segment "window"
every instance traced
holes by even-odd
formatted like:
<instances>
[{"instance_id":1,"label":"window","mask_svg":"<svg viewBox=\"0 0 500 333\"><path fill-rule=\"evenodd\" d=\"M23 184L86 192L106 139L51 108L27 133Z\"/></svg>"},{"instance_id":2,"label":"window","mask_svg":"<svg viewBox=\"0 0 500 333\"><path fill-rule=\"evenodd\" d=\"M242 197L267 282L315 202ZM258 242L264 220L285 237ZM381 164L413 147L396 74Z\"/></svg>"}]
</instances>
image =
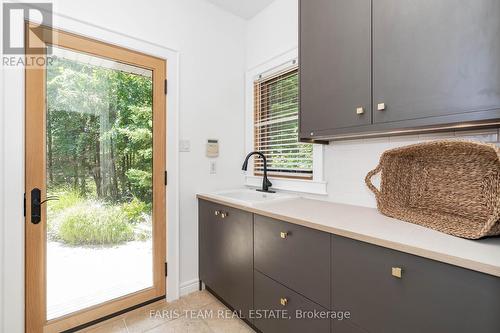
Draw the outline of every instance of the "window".
<instances>
[{"instance_id":1,"label":"window","mask_svg":"<svg viewBox=\"0 0 500 333\"><path fill-rule=\"evenodd\" d=\"M298 74L298 67L294 68L278 72L271 76L261 77L254 82L254 150L262 152L266 155L268 162L268 169L269 175L274 177L306 179L313 180L313 144L298 142L299 85ZM254 161L254 175L261 175L263 171L263 162L260 158Z\"/></svg>"},{"instance_id":2,"label":"window","mask_svg":"<svg viewBox=\"0 0 500 333\"><path fill-rule=\"evenodd\" d=\"M262 151L268 158L269 175L272 179L273 189L322 195L327 195L327 183L324 179L323 170L324 145L303 143L298 141L299 88L298 59L298 50L295 48L272 58L248 70L246 76L245 93L246 97L245 118L245 152ZM262 186L263 165L261 158L254 158L249 161L252 165L245 177L245 185L253 188Z\"/></svg>"}]
</instances>

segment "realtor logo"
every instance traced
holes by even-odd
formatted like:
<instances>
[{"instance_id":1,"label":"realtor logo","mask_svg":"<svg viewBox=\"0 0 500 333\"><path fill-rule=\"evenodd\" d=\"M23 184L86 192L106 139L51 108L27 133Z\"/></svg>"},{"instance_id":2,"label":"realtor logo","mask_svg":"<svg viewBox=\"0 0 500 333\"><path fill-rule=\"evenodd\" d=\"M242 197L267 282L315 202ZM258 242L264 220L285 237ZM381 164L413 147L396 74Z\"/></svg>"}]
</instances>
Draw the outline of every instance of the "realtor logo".
<instances>
[{"instance_id":1,"label":"realtor logo","mask_svg":"<svg viewBox=\"0 0 500 333\"><path fill-rule=\"evenodd\" d=\"M19 33L23 30L18 27L24 26L25 21L36 22L29 30L41 41L43 29L36 28L42 26L52 27L52 22L53 18L52 11L52 3L3 3L3 55L10 55L39 54L39 55L46 54L51 48L40 47L40 45L32 45L35 43L30 43L31 38L24 38L24 34ZM47 42L47 37L51 42L51 36L46 36L45 39Z\"/></svg>"}]
</instances>

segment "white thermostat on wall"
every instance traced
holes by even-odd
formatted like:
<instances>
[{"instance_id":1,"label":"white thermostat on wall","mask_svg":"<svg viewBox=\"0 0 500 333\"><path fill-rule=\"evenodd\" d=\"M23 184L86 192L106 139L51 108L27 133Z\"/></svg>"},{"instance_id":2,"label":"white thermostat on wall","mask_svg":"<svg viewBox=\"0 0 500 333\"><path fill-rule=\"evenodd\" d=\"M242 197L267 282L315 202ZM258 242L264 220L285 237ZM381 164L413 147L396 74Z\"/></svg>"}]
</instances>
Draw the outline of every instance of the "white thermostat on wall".
<instances>
[{"instance_id":1,"label":"white thermostat on wall","mask_svg":"<svg viewBox=\"0 0 500 333\"><path fill-rule=\"evenodd\" d=\"M209 139L207 140L206 151L206 156L209 157L218 157L219 155L219 147L218 140L216 139Z\"/></svg>"}]
</instances>

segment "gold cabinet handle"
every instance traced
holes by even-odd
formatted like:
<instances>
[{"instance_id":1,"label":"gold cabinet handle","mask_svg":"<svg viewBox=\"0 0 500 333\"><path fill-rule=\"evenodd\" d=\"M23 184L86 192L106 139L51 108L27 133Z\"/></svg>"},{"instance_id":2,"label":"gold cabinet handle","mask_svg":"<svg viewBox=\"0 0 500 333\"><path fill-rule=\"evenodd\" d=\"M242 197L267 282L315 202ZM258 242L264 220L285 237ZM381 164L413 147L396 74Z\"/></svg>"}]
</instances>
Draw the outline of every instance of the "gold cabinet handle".
<instances>
[{"instance_id":1,"label":"gold cabinet handle","mask_svg":"<svg viewBox=\"0 0 500 333\"><path fill-rule=\"evenodd\" d=\"M402 278L402 268L398 267L392 267L392 276L400 279Z\"/></svg>"},{"instance_id":2,"label":"gold cabinet handle","mask_svg":"<svg viewBox=\"0 0 500 333\"><path fill-rule=\"evenodd\" d=\"M221 218L223 219L227 217L228 215L229 217L229 213L225 212L224 212L222 213L221 214Z\"/></svg>"},{"instance_id":3,"label":"gold cabinet handle","mask_svg":"<svg viewBox=\"0 0 500 333\"><path fill-rule=\"evenodd\" d=\"M218 210L217 209L214 213L215 216L219 216L221 212Z\"/></svg>"},{"instance_id":4,"label":"gold cabinet handle","mask_svg":"<svg viewBox=\"0 0 500 333\"><path fill-rule=\"evenodd\" d=\"M378 111L383 111L387 108L386 107L385 103L378 103L377 108Z\"/></svg>"},{"instance_id":5,"label":"gold cabinet handle","mask_svg":"<svg viewBox=\"0 0 500 333\"><path fill-rule=\"evenodd\" d=\"M356 114L360 115L364 114L364 109L363 107L359 107L357 108L356 109Z\"/></svg>"},{"instance_id":6,"label":"gold cabinet handle","mask_svg":"<svg viewBox=\"0 0 500 333\"><path fill-rule=\"evenodd\" d=\"M280 236L282 239L286 239L288 235L288 233L286 232L280 232Z\"/></svg>"},{"instance_id":7,"label":"gold cabinet handle","mask_svg":"<svg viewBox=\"0 0 500 333\"><path fill-rule=\"evenodd\" d=\"M287 298L282 298L280 299L280 303L282 306L286 306L288 302Z\"/></svg>"}]
</instances>

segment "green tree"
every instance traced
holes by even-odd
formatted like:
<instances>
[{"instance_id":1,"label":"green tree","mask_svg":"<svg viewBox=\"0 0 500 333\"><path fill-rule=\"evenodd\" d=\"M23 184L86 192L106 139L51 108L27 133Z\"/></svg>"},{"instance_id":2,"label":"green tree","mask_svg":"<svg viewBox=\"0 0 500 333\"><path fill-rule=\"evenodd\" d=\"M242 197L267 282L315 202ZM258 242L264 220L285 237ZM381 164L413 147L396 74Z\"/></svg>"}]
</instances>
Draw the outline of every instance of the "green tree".
<instances>
[{"instance_id":1,"label":"green tree","mask_svg":"<svg viewBox=\"0 0 500 333\"><path fill-rule=\"evenodd\" d=\"M148 77L82 63L57 57L47 68L47 155L48 185L49 189L69 185L83 197L94 197L112 202L129 201L135 196L150 205L152 198L151 192L152 166L152 80Z\"/></svg>"}]
</instances>

